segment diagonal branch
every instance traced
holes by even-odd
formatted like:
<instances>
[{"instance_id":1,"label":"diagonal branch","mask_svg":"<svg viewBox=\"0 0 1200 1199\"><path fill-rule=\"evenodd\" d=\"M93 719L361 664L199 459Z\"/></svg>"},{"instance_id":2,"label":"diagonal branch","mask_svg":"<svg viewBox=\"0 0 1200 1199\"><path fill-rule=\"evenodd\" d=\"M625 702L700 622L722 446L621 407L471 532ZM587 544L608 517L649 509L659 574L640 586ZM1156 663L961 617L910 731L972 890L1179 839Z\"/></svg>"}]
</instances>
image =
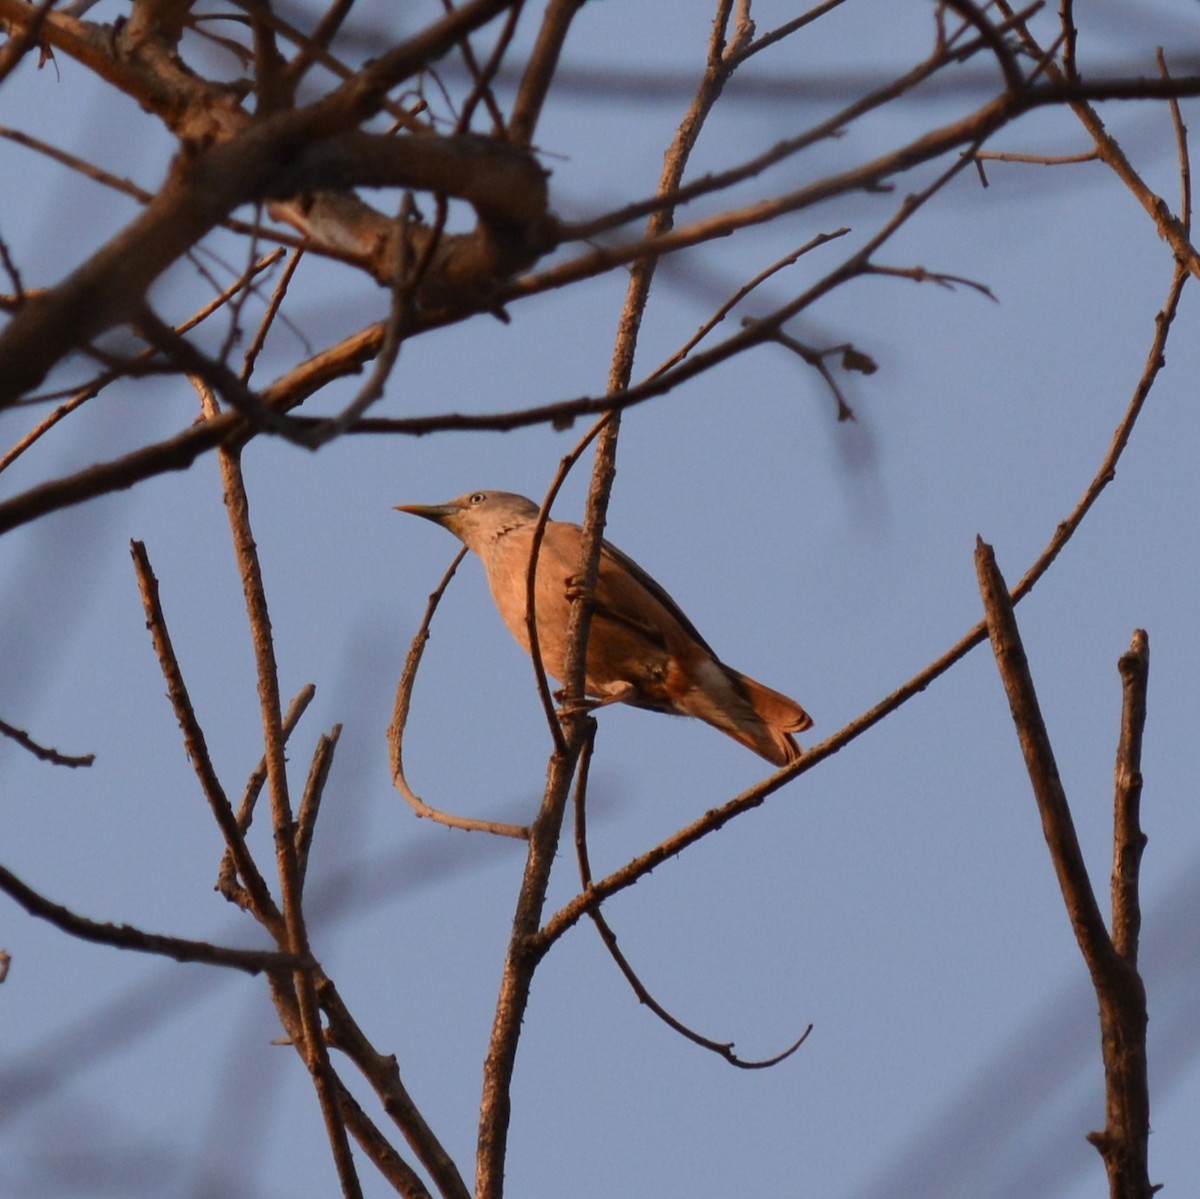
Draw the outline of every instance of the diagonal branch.
<instances>
[{"instance_id":1,"label":"diagonal branch","mask_svg":"<svg viewBox=\"0 0 1200 1199\"><path fill-rule=\"evenodd\" d=\"M302 876L286 770L285 738L276 659L264 583L250 519L249 501L242 474L239 451L222 450L219 456L226 507L251 630L256 669L283 920L284 942L292 952L307 960L312 957L302 905ZM291 1009L293 998L301 1035L295 1045L312 1077L344 1196L354 1199L362 1194L347 1136L347 1129L338 1098L340 1084L330 1063L321 1023L312 968L303 968L292 973L293 991L276 979L274 991ZM202 383L195 379L206 417L216 414L216 400Z\"/></svg>"},{"instance_id":2,"label":"diagonal branch","mask_svg":"<svg viewBox=\"0 0 1200 1199\"><path fill-rule=\"evenodd\" d=\"M171 640L159 597L158 582L153 572L144 543L133 540L131 549L148 625L176 718L182 730L188 756L241 878L252 910L257 918L280 944L283 940L282 917L249 851L228 799L216 773L203 731L195 714Z\"/></svg>"},{"instance_id":3,"label":"diagonal branch","mask_svg":"<svg viewBox=\"0 0 1200 1199\"><path fill-rule=\"evenodd\" d=\"M1113 950L1087 870L1019 635L1009 591L996 564L992 548L977 538L975 561L992 646L1009 701L1013 719L1042 820L1044 834L1073 929L1095 983L1106 968Z\"/></svg>"},{"instance_id":4,"label":"diagonal branch","mask_svg":"<svg viewBox=\"0 0 1200 1199\"><path fill-rule=\"evenodd\" d=\"M477 1147L477 1189L480 1199L498 1199L502 1193L511 1107L511 1086L519 1038L535 972L548 945L536 942L570 788L590 722L584 712L569 710L571 698L585 694L586 649L593 591L598 569L607 504L615 475L620 418L614 415L600 424L580 548L577 594L570 606L562 682L568 710L562 718L562 740L557 737L549 759L543 802L533 825L484 1068ZM724 59L726 30L730 21L733 0L718 0L706 69L664 159L658 191L669 194L678 187L696 139L731 70ZM628 388L641 324L658 258L648 256L634 265L618 325L608 380L608 391ZM663 233L673 222L673 205L657 210L648 221L650 234ZM736 25L737 46L750 35L746 27ZM536 558L528 569L536 572Z\"/></svg>"},{"instance_id":5,"label":"diagonal branch","mask_svg":"<svg viewBox=\"0 0 1200 1199\"><path fill-rule=\"evenodd\" d=\"M928 687L987 637L986 622L981 621L934 661L829 738L807 750L799 760L719 806L606 877L564 905L532 939L533 946L543 952L582 917L612 895L635 884L638 879L741 814L761 805L769 796L852 742ZM1070 540L1101 493L1116 477L1116 468L1150 392L1165 362L1166 344L1189 273L1185 267L1177 266L1165 305L1155 318L1155 331L1141 376L1104 458L1071 514L1058 525L1046 546L1011 592L1014 604L1030 592Z\"/></svg>"}]
</instances>

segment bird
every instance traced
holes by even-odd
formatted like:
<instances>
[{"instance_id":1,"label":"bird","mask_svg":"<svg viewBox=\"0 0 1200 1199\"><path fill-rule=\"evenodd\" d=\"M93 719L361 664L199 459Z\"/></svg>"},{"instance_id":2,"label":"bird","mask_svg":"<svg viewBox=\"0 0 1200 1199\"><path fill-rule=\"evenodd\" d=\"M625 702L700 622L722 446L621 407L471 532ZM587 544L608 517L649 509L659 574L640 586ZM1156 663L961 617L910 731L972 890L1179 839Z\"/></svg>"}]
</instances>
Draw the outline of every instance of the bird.
<instances>
[{"instance_id":1,"label":"bird","mask_svg":"<svg viewBox=\"0 0 1200 1199\"><path fill-rule=\"evenodd\" d=\"M666 590L628 556L605 540L602 547L594 590L585 667L585 706L593 708L619 702L662 713L696 717L748 747L779 768L798 760L802 751L792 735L810 728L813 720L797 702L724 664ZM495 605L508 630L527 653L531 649L526 617L528 567L540 506L526 497L505 491L479 490L438 505L395 505L396 510L425 518L449 531L482 561ZM577 593L582 528L575 523L547 520L538 556L535 598L539 649L546 672L562 681L571 602Z\"/></svg>"}]
</instances>

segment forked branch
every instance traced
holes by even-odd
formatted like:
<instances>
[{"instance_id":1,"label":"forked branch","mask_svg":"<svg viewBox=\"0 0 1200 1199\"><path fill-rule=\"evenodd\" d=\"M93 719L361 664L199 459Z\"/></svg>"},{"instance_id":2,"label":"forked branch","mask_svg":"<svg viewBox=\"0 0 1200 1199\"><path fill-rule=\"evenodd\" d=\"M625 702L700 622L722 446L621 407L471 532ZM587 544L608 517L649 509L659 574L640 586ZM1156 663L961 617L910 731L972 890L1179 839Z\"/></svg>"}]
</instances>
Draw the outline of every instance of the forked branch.
<instances>
[{"instance_id":1,"label":"forked branch","mask_svg":"<svg viewBox=\"0 0 1200 1199\"><path fill-rule=\"evenodd\" d=\"M1149 1096L1146 1059L1147 1006L1144 985L1136 967L1137 901L1137 867L1145 840L1137 821L1137 797L1140 792L1140 749L1145 712L1148 643L1144 631L1135 632L1131 651L1122 659L1125 699L1118 755L1113 884L1115 933L1119 926L1123 951L1108 934L1087 872L1018 629L1011 599L990 547L977 541L976 566L993 650L1009 702L1052 861L1075 936L1098 998L1106 1085L1106 1127L1088 1137L1102 1155L1108 1175L1111 1199L1149 1199L1156 1189L1148 1178Z\"/></svg>"}]
</instances>

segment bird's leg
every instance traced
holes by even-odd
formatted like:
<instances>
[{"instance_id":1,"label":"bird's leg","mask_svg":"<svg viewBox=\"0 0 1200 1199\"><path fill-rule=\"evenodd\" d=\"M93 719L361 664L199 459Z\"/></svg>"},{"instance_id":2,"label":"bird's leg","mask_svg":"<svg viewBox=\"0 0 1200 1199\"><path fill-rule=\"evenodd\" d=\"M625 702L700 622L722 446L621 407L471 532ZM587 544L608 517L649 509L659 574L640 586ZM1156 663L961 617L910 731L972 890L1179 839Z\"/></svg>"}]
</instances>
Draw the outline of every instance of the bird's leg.
<instances>
[{"instance_id":1,"label":"bird's leg","mask_svg":"<svg viewBox=\"0 0 1200 1199\"><path fill-rule=\"evenodd\" d=\"M565 693L562 689L553 693L555 699L562 705L559 709L559 715L566 715L594 711L614 703L627 702L637 695L637 688L631 683L620 683L607 688L605 694L593 697L583 696L565 702Z\"/></svg>"}]
</instances>

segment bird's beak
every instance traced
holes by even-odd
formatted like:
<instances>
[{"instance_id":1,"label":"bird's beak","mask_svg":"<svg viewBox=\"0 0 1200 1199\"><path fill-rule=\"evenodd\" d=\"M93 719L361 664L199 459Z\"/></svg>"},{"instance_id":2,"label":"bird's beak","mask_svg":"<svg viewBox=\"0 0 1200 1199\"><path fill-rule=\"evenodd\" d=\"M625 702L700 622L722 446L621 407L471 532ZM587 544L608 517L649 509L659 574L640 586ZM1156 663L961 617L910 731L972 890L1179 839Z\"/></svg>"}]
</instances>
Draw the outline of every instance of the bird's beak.
<instances>
[{"instance_id":1,"label":"bird's beak","mask_svg":"<svg viewBox=\"0 0 1200 1199\"><path fill-rule=\"evenodd\" d=\"M419 516L444 526L447 520L455 513L456 509L451 505L394 505L394 510Z\"/></svg>"}]
</instances>

